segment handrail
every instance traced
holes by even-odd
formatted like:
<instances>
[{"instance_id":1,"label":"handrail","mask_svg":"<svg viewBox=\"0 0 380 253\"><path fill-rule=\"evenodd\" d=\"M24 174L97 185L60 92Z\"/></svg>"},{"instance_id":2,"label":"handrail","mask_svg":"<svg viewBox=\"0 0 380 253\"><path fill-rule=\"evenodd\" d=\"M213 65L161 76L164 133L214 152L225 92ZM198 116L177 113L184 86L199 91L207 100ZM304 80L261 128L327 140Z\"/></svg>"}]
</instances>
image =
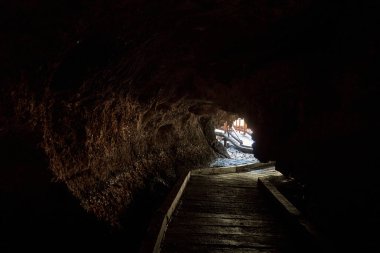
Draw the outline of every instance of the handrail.
<instances>
[{"instance_id":1,"label":"handrail","mask_svg":"<svg viewBox=\"0 0 380 253\"><path fill-rule=\"evenodd\" d=\"M231 136L239 142L241 146L243 143L243 141L239 138L235 129L233 125L232 128L231 126L232 132L231 130L229 131ZM232 134L233 132L235 135L235 136Z\"/></svg>"},{"instance_id":2,"label":"handrail","mask_svg":"<svg viewBox=\"0 0 380 253\"><path fill-rule=\"evenodd\" d=\"M215 132L215 134L224 138L229 141L239 150L245 153L253 153L253 148L248 146L242 145L236 141L232 138L229 138L226 134L219 132Z\"/></svg>"}]
</instances>

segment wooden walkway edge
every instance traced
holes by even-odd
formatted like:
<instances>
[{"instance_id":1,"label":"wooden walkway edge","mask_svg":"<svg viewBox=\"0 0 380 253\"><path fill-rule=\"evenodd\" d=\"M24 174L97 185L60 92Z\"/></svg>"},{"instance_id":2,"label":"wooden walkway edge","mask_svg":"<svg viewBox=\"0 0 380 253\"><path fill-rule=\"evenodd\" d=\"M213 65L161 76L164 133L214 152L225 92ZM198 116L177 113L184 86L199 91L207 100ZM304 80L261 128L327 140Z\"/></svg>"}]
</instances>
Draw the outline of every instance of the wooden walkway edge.
<instances>
[{"instance_id":1,"label":"wooden walkway edge","mask_svg":"<svg viewBox=\"0 0 380 253\"><path fill-rule=\"evenodd\" d=\"M156 213L153 218L148 229L146 239L145 237L144 242L140 251L141 253L156 252L160 252L161 242L164 236L167 226L176 207L182 195L191 176L191 171L182 175L178 180L160 208Z\"/></svg>"},{"instance_id":2,"label":"wooden walkway edge","mask_svg":"<svg viewBox=\"0 0 380 253\"><path fill-rule=\"evenodd\" d=\"M268 170L263 168L274 167L274 163L264 163L218 168L209 168L192 170L181 176L161 207L153 217L140 250L141 253L161 252L164 246L163 252L227 252L244 249L244 252L277 252L276 247L286 247L282 244L287 244L283 232L278 232L276 226L272 224L275 220L266 214L268 210L265 204L261 207L265 201L257 189L258 186L266 189L274 198L283 207L309 232L313 232L312 228L302 217L299 212L269 181L264 178L260 178L261 173ZM192 182L187 190L190 177ZM174 223L170 221L174 218Z\"/></svg>"},{"instance_id":3,"label":"wooden walkway edge","mask_svg":"<svg viewBox=\"0 0 380 253\"><path fill-rule=\"evenodd\" d=\"M258 181L258 185L264 188L278 205L286 212L288 216L292 219L307 233L308 233L313 240L320 247L323 247L323 240L317 231L313 224L311 224L293 204L273 185L270 181L265 178L260 178L259 176ZM320 250L324 252L328 250L322 250Z\"/></svg>"}]
</instances>

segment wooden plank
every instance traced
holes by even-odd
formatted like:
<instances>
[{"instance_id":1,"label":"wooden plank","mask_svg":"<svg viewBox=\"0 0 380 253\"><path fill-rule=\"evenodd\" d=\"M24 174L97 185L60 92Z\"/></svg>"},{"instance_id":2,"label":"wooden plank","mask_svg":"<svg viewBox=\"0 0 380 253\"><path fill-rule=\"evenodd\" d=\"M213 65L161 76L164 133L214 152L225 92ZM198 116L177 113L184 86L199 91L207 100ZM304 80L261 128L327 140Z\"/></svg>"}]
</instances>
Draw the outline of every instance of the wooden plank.
<instances>
[{"instance_id":1,"label":"wooden plank","mask_svg":"<svg viewBox=\"0 0 380 253\"><path fill-rule=\"evenodd\" d=\"M324 244L323 240L322 240L313 224L311 224L308 220L303 217L301 213L284 195L280 192L278 190L270 181L264 178L259 178L258 180L260 185L262 185L273 197L284 209L291 216L295 219L299 226L307 232L320 247L325 247Z\"/></svg>"},{"instance_id":2,"label":"wooden plank","mask_svg":"<svg viewBox=\"0 0 380 253\"><path fill-rule=\"evenodd\" d=\"M280 234L284 232L284 229L280 229L279 227L274 228L273 226L261 226L257 227L247 226L248 227L242 226L228 226L206 225L196 225L194 226L177 226L169 227L166 233L167 237L173 234L183 234L187 235L196 234L209 234L216 235L220 234L231 235L246 235L253 236L274 237L280 237Z\"/></svg>"},{"instance_id":3,"label":"wooden plank","mask_svg":"<svg viewBox=\"0 0 380 253\"><path fill-rule=\"evenodd\" d=\"M193 186L201 186L205 184L209 184L213 186L223 185L230 186L235 186L239 188L242 187L248 187L255 188L257 185L255 180L251 180L247 181L230 179L214 179L212 180L197 180L191 183L190 185ZM229 182L224 182L227 181Z\"/></svg>"},{"instance_id":4,"label":"wooden plank","mask_svg":"<svg viewBox=\"0 0 380 253\"><path fill-rule=\"evenodd\" d=\"M258 199L255 203L251 203L247 202L248 203L238 202L234 203L230 202L216 202L196 200L196 201L187 200L182 203L181 204L182 208L186 208L187 206L196 207L214 207L235 209L240 208L246 210L256 210L261 207L261 208L265 207L261 205L264 201L264 200L259 201ZM265 208L268 209L268 207Z\"/></svg>"},{"instance_id":5,"label":"wooden plank","mask_svg":"<svg viewBox=\"0 0 380 253\"><path fill-rule=\"evenodd\" d=\"M195 187L200 188L208 188L212 187L221 188L226 188L227 191L229 188L246 189L255 189L256 187L255 185L251 185L235 183L231 183L215 182L206 181L204 182L198 182ZM192 185L193 188L195 185Z\"/></svg>"},{"instance_id":6,"label":"wooden plank","mask_svg":"<svg viewBox=\"0 0 380 253\"><path fill-rule=\"evenodd\" d=\"M217 174L228 173L232 173L236 172L236 167L212 167L214 168L209 168L199 169L193 170L192 173L194 175L204 175Z\"/></svg>"},{"instance_id":7,"label":"wooden plank","mask_svg":"<svg viewBox=\"0 0 380 253\"><path fill-rule=\"evenodd\" d=\"M248 207L242 208L244 207L231 206L233 207L225 206L224 207L218 206L211 206L195 205L186 204L186 206L182 206L183 210L188 211L199 211L204 212L221 214L223 213L241 215L245 215L251 213L258 213L271 212L269 211L271 210L266 207L259 206L255 208L256 207Z\"/></svg>"},{"instance_id":8,"label":"wooden plank","mask_svg":"<svg viewBox=\"0 0 380 253\"><path fill-rule=\"evenodd\" d=\"M163 248L162 252L165 253L169 252L172 253L232 253L230 252L237 253L279 253L280 251L276 249L272 248L258 248L260 249L254 248L232 247L225 246L225 247L220 246L200 245L186 245L181 247L181 245L167 245Z\"/></svg>"},{"instance_id":9,"label":"wooden plank","mask_svg":"<svg viewBox=\"0 0 380 253\"><path fill-rule=\"evenodd\" d=\"M232 241L236 243L244 243L243 245L241 244L237 245L240 246L257 247L257 244L262 245L273 247L274 246L278 246L285 245L288 238L278 235L274 235L246 234L224 234L220 233L212 234L179 234L171 233L166 237L165 242L169 243L178 244L183 244L188 242L192 244L213 244L214 242L221 243L228 241ZM254 244L250 246L248 243Z\"/></svg>"},{"instance_id":10,"label":"wooden plank","mask_svg":"<svg viewBox=\"0 0 380 253\"><path fill-rule=\"evenodd\" d=\"M234 198L223 196L218 197L202 196L193 196L189 195L189 196L183 198L184 201L189 201L201 203L203 202L207 202L211 203L213 202L231 204L256 204L261 202L262 201L257 201L244 198Z\"/></svg>"},{"instance_id":11,"label":"wooden plank","mask_svg":"<svg viewBox=\"0 0 380 253\"><path fill-rule=\"evenodd\" d=\"M301 213L300 212L286 197L279 192L277 188L266 179L264 178L259 178L258 180L262 186L263 185L266 188L275 199L275 200L283 206L289 214L295 217L301 216L300 215Z\"/></svg>"},{"instance_id":12,"label":"wooden plank","mask_svg":"<svg viewBox=\"0 0 380 253\"><path fill-rule=\"evenodd\" d=\"M228 187L247 188L254 188L256 187L256 183L254 181L250 182L247 182L235 180L228 180L228 182L222 182L226 180L217 179L219 180L214 179L216 180L198 180L195 182L190 184L190 186L203 187L206 185L208 185L214 187L221 186Z\"/></svg>"},{"instance_id":13,"label":"wooden plank","mask_svg":"<svg viewBox=\"0 0 380 253\"><path fill-rule=\"evenodd\" d=\"M153 252L155 253L160 251L161 243L165 233L167 226L174 211L185 189L186 185L189 181L191 173L190 172L182 175L173 188L166 199L161 207L153 218L148 229L147 236L144 240L140 252L144 253Z\"/></svg>"},{"instance_id":14,"label":"wooden plank","mask_svg":"<svg viewBox=\"0 0 380 253\"><path fill-rule=\"evenodd\" d=\"M179 241L185 242L187 241L192 243L199 240L200 241L205 240L203 241L218 240L232 240L238 242L249 242L262 244L275 245L279 245L284 244L284 241L288 239L286 236L278 234L260 233L230 233L232 234L224 233L218 233L219 227L215 227L215 234L205 233L187 233L189 234L181 233L175 233L171 232L166 235L165 241L169 242L181 242Z\"/></svg>"},{"instance_id":15,"label":"wooden plank","mask_svg":"<svg viewBox=\"0 0 380 253\"><path fill-rule=\"evenodd\" d=\"M256 188L236 187L229 188L217 185L209 185L203 184L205 185L196 185L188 186L188 188L185 194L187 193L191 194L196 193L202 193L206 194L210 193L224 194L228 195L228 194L233 196L241 194L249 194L247 195L256 194L256 196L259 192Z\"/></svg>"},{"instance_id":16,"label":"wooden plank","mask_svg":"<svg viewBox=\"0 0 380 253\"><path fill-rule=\"evenodd\" d=\"M239 187L227 187L211 185L211 184L207 187L205 184L204 187L196 186L189 186L189 187L184 196L191 195L191 194L206 195L228 195L232 197L241 195L244 196L249 196L256 197L261 194L255 188Z\"/></svg>"},{"instance_id":17,"label":"wooden plank","mask_svg":"<svg viewBox=\"0 0 380 253\"><path fill-rule=\"evenodd\" d=\"M189 218L198 217L209 218L207 217L214 218L224 218L235 219L246 220L259 219L263 217L263 215L261 214L253 213L255 214L242 215L224 214L226 213L220 214L214 213L194 212L190 212L182 211L175 214L175 216L180 217L185 217ZM267 215L271 217L273 216Z\"/></svg>"},{"instance_id":18,"label":"wooden plank","mask_svg":"<svg viewBox=\"0 0 380 253\"><path fill-rule=\"evenodd\" d=\"M238 184L243 183L241 184L246 184L252 186L256 186L257 182L257 179L251 179L243 180L227 178L196 178L198 179L191 180L191 181L189 185L197 185L203 183L224 184L231 184L233 183Z\"/></svg>"},{"instance_id":19,"label":"wooden plank","mask_svg":"<svg viewBox=\"0 0 380 253\"><path fill-rule=\"evenodd\" d=\"M194 199L199 200L210 201L224 199L226 200L222 202L233 202L234 200L237 202L249 202L253 204L256 203L267 202L269 203L267 199L264 199L258 196L258 194L253 195L253 194L243 193L235 194L231 193L203 192L195 192L191 191L184 194L183 199L184 200L190 200Z\"/></svg>"},{"instance_id":20,"label":"wooden plank","mask_svg":"<svg viewBox=\"0 0 380 253\"><path fill-rule=\"evenodd\" d=\"M241 209L234 207L224 207L208 206L190 205L186 205L184 209L187 212L203 212L207 213L224 214L241 215L245 215L250 213L261 212L261 213L270 212L270 208L260 206L255 208L249 208Z\"/></svg>"},{"instance_id":21,"label":"wooden plank","mask_svg":"<svg viewBox=\"0 0 380 253\"><path fill-rule=\"evenodd\" d=\"M277 221L273 221L273 219L247 220L231 219L227 218L209 217L200 217L188 218L176 216L177 217L175 221L176 222L170 225L173 226L181 226L204 225L211 225L224 226L247 227L260 227L264 226L275 225Z\"/></svg>"},{"instance_id":22,"label":"wooden plank","mask_svg":"<svg viewBox=\"0 0 380 253\"><path fill-rule=\"evenodd\" d=\"M188 192L183 195L183 200L199 199L200 200L210 200L208 201L224 199L227 200L223 202L233 202L233 200L236 200L236 202L240 202L240 201L253 203L266 201L267 200L261 198L257 193L253 194L243 193L232 195L234 194L211 192L199 192L191 191L193 192Z\"/></svg>"},{"instance_id":23,"label":"wooden plank","mask_svg":"<svg viewBox=\"0 0 380 253\"><path fill-rule=\"evenodd\" d=\"M228 178L228 182L226 178L198 178L196 179L191 181L191 186L193 182L196 182L196 184L203 183L201 182L219 183L223 183L227 184L232 182L241 183L247 184L256 185L256 180L254 179L246 179L244 180L232 178Z\"/></svg>"},{"instance_id":24,"label":"wooden plank","mask_svg":"<svg viewBox=\"0 0 380 253\"><path fill-rule=\"evenodd\" d=\"M180 241L177 237L175 240L171 241L165 240L165 244L168 245L172 244L173 245L177 246L182 245L189 245L189 243L193 245L201 245L218 246L239 247L262 248L273 248L275 245L268 243L269 244L264 243L256 242L252 240L249 240L249 237L238 239L220 238L213 236L191 237L187 237L186 235L187 239L181 240Z\"/></svg>"},{"instance_id":25,"label":"wooden plank","mask_svg":"<svg viewBox=\"0 0 380 253\"><path fill-rule=\"evenodd\" d=\"M192 171L192 175L205 175L222 174L240 172L246 172L250 171L269 167L273 167L275 164L275 162L271 162L267 163L253 163L235 166L223 167L214 167L210 168L196 169Z\"/></svg>"},{"instance_id":26,"label":"wooden plank","mask_svg":"<svg viewBox=\"0 0 380 253\"><path fill-rule=\"evenodd\" d=\"M201 188L189 187L189 188L184 194L184 196L194 195L207 196L207 195L214 196L228 196L232 197L237 196L237 197L242 196L247 197L249 196L253 198L262 198L261 194L255 189L251 190L252 189L236 188L227 188L229 189L223 188L215 188L217 187L211 188L212 187L205 188Z\"/></svg>"},{"instance_id":27,"label":"wooden plank","mask_svg":"<svg viewBox=\"0 0 380 253\"><path fill-rule=\"evenodd\" d=\"M247 182L252 182L256 181L255 178L256 177L241 176L241 174L240 174L235 173L235 174L216 175L208 176L202 176L200 175L192 176L191 181L207 180L208 181L219 180L223 180L227 179L232 180L237 180ZM228 181L225 181L225 183L228 183Z\"/></svg>"},{"instance_id":28,"label":"wooden plank","mask_svg":"<svg viewBox=\"0 0 380 253\"><path fill-rule=\"evenodd\" d=\"M253 207L259 205L261 205L266 201L262 200L252 200L241 198L231 198L225 197L209 198L205 196L196 197L192 197L188 196L190 197L183 198L184 204L185 206L189 204L192 205L216 206L236 206Z\"/></svg>"}]
</instances>

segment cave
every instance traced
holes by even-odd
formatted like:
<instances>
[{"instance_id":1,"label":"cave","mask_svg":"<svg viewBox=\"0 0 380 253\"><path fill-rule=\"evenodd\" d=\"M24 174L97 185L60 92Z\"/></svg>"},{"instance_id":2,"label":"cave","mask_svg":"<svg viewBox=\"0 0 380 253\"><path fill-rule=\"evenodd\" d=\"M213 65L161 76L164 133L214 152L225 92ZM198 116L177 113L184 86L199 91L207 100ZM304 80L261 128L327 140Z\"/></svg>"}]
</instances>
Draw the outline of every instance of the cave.
<instances>
[{"instance_id":1,"label":"cave","mask_svg":"<svg viewBox=\"0 0 380 253\"><path fill-rule=\"evenodd\" d=\"M206 167L225 152L216 139L214 128L241 117L252 127L253 153L260 162L276 161L276 170L298 182L319 229L326 237L331 252L375 251L380 249L376 230L380 225L379 185L376 175L380 167L377 148L379 141L379 47L378 30L380 5L374 1L283 0L279 1L212 0L154 1L147 0L85 1L48 0L20 1L0 2L0 56L0 122L1 252L20 252L33 249L41 251L89 251L122 250L128 252L138 252L154 212L161 205L182 173Z\"/></svg>"}]
</instances>

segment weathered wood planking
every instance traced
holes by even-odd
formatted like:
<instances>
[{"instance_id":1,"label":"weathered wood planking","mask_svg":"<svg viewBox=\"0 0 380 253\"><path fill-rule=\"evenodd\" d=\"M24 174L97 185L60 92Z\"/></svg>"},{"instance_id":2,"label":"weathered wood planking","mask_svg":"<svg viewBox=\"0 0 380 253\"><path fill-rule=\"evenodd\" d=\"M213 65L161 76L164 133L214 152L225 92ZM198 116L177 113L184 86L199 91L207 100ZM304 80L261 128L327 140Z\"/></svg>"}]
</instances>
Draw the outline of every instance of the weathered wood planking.
<instances>
[{"instance_id":1,"label":"weathered wood planking","mask_svg":"<svg viewBox=\"0 0 380 253\"><path fill-rule=\"evenodd\" d=\"M144 240L142 248L141 247L140 252L144 253L149 252L159 252L161 244L163 238L168 224L179 202L188 182L189 182L191 174L190 172L182 175L175 185L165 201L161 207L158 211L153 217L152 221L148 229L148 232Z\"/></svg>"},{"instance_id":2,"label":"weathered wood planking","mask_svg":"<svg viewBox=\"0 0 380 253\"><path fill-rule=\"evenodd\" d=\"M212 174L216 175L234 173L245 172L249 172L249 171L261 169L270 167L274 168L275 164L275 162L269 162L267 163L257 163L241 165L236 166L222 167L205 168L192 170L192 174L195 175L212 175Z\"/></svg>"},{"instance_id":3,"label":"weathered wood planking","mask_svg":"<svg viewBox=\"0 0 380 253\"><path fill-rule=\"evenodd\" d=\"M186 189L176 210L173 215L166 232L165 237L161 245L161 252L165 253L182 252L236 252L259 253L270 252L274 253L281 252L312 252L312 249L305 249L297 240L297 234L279 217L279 213L273 213L271 202L258 188L257 181L258 177L279 175L273 168L250 172L229 174L205 175L192 175Z\"/></svg>"},{"instance_id":4,"label":"weathered wood planking","mask_svg":"<svg viewBox=\"0 0 380 253\"><path fill-rule=\"evenodd\" d=\"M181 235L185 234L190 235L198 234L202 235L206 234L215 235L223 234L228 235L247 235L251 236L272 237L278 237L284 230L279 229L275 232L267 226L260 226L256 227L252 226L230 226L208 225L199 225L195 231L192 226L178 226L166 232L169 235L173 234L177 235Z\"/></svg>"},{"instance_id":5,"label":"weathered wood planking","mask_svg":"<svg viewBox=\"0 0 380 253\"><path fill-rule=\"evenodd\" d=\"M228 218L233 219L246 220L259 219L263 216L262 215L256 214L242 215L224 214L225 213L221 214L202 212L189 212L184 211L176 213L175 212L175 216L178 217L194 218L197 217L201 218L202 217L208 217L215 218L213 217L222 218Z\"/></svg>"},{"instance_id":6,"label":"weathered wood planking","mask_svg":"<svg viewBox=\"0 0 380 253\"><path fill-rule=\"evenodd\" d=\"M272 219L266 218L267 219L243 220L238 219L218 218L210 218L212 217L204 218L191 218L193 219L178 217L176 219L175 225L173 222L173 226L179 225L183 226L204 225L228 226L233 226L238 227L236 226L245 227L258 227L267 226L271 224L275 223Z\"/></svg>"},{"instance_id":7,"label":"weathered wood planking","mask_svg":"<svg viewBox=\"0 0 380 253\"><path fill-rule=\"evenodd\" d=\"M187 246L189 245L184 246L178 245L165 245L164 251L166 252L177 253L232 253L230 252L237 253L279 253L281 252L273 248L236 248L238 247L233 248L229 247L217 246L211 247L207 245L195 245Z\"/></svg>"}]
</instances>

